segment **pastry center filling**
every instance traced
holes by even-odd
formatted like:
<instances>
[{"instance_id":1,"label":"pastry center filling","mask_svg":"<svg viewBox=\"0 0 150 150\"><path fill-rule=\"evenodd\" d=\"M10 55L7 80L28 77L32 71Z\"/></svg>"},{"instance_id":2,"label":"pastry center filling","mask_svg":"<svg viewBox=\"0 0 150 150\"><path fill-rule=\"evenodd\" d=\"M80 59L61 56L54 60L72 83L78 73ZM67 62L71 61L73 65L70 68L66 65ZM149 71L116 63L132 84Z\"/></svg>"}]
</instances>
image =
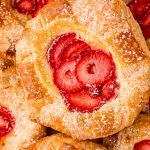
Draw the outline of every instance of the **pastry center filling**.
<instances>
[{"instance_id":1,"label":"pastry center filling","mask_svg":"<svg viewBox=\"0 0 150 150\"><path fill-rule=\"evenodd\" d=\"M134 146L134 150L150 150L150 140L144 140L140 142L135 144Z\"/></svg>"},{"instance_id":2,"label":"pastry center filling","mask_svg":"<svg viewBox=\"0 0 150 150\"><path fill-rule=\"evenodd\" d=\"M12 7L18 11L19 12L24 14L28 14L26 15L30 14L33 16L31 17L35 17L40 9L51 0L12 0Z\"/></svg>"},{"instance_id":3,"label":"pastry center filling","mask_svg":"<svg viewBox=\"0 0 150 150\"><path fill-rule=\"evenodd\" d=\"M146 39L150 38L150 0L132 0L128 5L135 19L136 19L140 26L143 32L143 34L145 38Z\"/></svg>"},{"instance_id":4,"label":"pastry center filling","mask_svg":"<svg viewBox=\"0 0 150 150\"><path fill-rule=\"evenodd\" d=\"M6 135L13 129L15 122L14 121L14 117L13 117L8 109L1 106L0 109L0 137L2 137Z\"/></svg>"},{"instance_id":5,"label":"pastry center filling","mask_svg":"<svg viewBox=\"0 0 150 150\"><path fill-rule=\"evenodd\" d=\"M65 103L71 111L89 112L93 112L93 111L98 109L116 95L119 87L115 73L115 65L112 56L99 49L92 49L86 42L79 38L77 38L75 33L66 33L68 34L63 34L55 38L50 45L46 55L48 62L51 67L53 71L53 76L54 82L60 91L64 99Z\"/></svg>"}]
</instances>

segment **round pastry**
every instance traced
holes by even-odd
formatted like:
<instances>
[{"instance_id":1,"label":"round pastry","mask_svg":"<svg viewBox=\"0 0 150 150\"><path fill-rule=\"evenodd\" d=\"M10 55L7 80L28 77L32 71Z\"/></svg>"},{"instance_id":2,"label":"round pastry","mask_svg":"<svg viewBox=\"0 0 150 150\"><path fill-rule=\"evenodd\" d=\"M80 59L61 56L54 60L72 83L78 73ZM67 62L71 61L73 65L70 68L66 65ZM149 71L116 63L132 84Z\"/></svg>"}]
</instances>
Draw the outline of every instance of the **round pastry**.
<instances>
[{"instance_id":1,"label":"round pastry","mask_svg":"<svg viewBox=\"0 0 150 150\"><path fill-rule=\"evenodd\" d=\"M108 137L104 139L104 145L106 145L107 146L109 150L149 150L150 148L150 116L149 114L145 115L141 114L138 118L134 123L133 125L112 136Z\"/></svg>"},{"instance_id":2,"label":"round pastry","mask_svg":"<svg viewBox=\"0 0 150 150\"><path fill-rule=\"evenodd\" d=\"M89 141L81 141L83 142L76 141L69 137L59 133L60 134L55 134L51 136L45 137L41 139L36 143L28 148L26 149L29 150L41 150L45 149L54 150L58 149L61 150L105 150L107 149L102 146Z\"/></svg>"},{"instance_id":3,"label":"round pastry","mask_svg":"<svg viewBox=\"0 0 150 150\"><path fill-rule=\"evenodd\" d=\"M145 38L147 42L147 43L150 50L150 1L148 0L126 0L126 2L130 9L135 19L136 19L140 26L143 32Z\"/></svg>"},{"instance_id":4,"label":"round pastry","mask_svg":"<svg viewBox=\"0 0 150 150\"><path fill-rule=\"evenodd\" d=\"M78 139L91 139L103 137L111 135L132 124L135 119L144 106L148 101L150 85L150 53L143 37L139 26L134 19L123 1L119 0L104 1L86 0L77 0L73 1L63 0L58 0L47 5L40 12L34 19L28 22L23 37L16 46L17 54L17 69L22 79L23 84L28 94L28 98L32 104L37 110L37 118L40 123L47 126Z\"/></svg>"},{"instance_id":5,"label":"round pastry","mask_svg":"<svg viewBox=\"0 0 150 150\"><path fill-rule=\"evenodd\" d=\"M9 9L16 19L21 23L23 24L21 25L25 25L28 20L36 16L38 12L43 6L52 1L54 0L1 0L1 3Z\"/></svg>"},{"instance_id":6,"label":"round pastry","mask_svg":"<svg viewBox=\"0 0 150 150\"><path fill-rule=\"evenodd\" d=\"M22 33L23 29L23 28L15 19L7 9L2 5L0 5L0 89L5 88L9 88L7 87L13 86L15 79L15 59L16 61L15 54L15 45L19 38L20 40L21 36Z\"/></svg>"},{"instance_id":7,"label":"round pastry","mask_svg":"<svg viewBox=\"0 0 150 150\"><path fill-rule=\"evenodd\" d=\"M32 121L30 117L31 109L27 102L23 89L18 87L14 85L14 88L9 88L1 90L0 91L0 149L3 150L21 150L36 142L38 139L45 135L45 128L40 125L39 124Z\"/></svg>"}]
</instances>

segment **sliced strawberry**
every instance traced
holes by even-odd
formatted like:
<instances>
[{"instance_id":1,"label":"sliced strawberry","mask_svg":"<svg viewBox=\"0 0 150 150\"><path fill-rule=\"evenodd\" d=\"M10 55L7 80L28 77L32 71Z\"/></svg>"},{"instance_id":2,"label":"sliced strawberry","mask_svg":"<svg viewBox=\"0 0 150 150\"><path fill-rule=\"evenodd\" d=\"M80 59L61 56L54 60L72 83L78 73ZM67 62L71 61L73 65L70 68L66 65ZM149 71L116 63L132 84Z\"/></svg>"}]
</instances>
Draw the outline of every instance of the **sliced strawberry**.
<instances>
[{"instance_id":1,"label":"sliced strawberry","mask_svg":"<svg viewBox=\"0 0 150 150\"><path fill-rule=\"evenodd\" d=\"M132 0L128 5L135 19L137 20L141 27L143 31L144 36L146 39L150 37L150 30L149 32L150 28L150 0Z\"/></svg>"},{"instance_id":2,"label":"sliced strawberry","mask_svg":"<svg viewBox=\"0 0 150 150\"><path fill-rule=\"evenodd\" d=\"M43 6L44 5L43 2L44 4L43 0L36 0L36 6L37 6L35 11L34 11L31 13L32 17L36 17L39 11Z\"/></svg>"},{"instance_id":3,"label":"sliced strawberry","mask_svg":"<svg viewBox=\"0 0 150 150\"><path fill-rule=\"evenodd\" d=\"M7 108L0 106L0 137L7 135L13 128L15 123L14 120L14 118L11 114L11 113Z\"/></svg>"},{"instance_id":4,"label":"sliced strawberry","mask_svg":"<svg viewBox=\"0 0 150 150\"><path fill-rule=\"evenodd\" d=\"M114 79L112 79L109 81L103 86L102 91L102 99L105 101L109 100L111 98L115 95L116 91L116 88L117 90L119 86L116 80Z\"/></svg>"},{"instance_id":5,"label":"sliced strawberry","mask_svg":"<svg viewBox=\"0 0 150 150\"><path fill-rule=\"evenodd\" d=\"M104 81L108 80L111 77L114 70L114 64L112 58L112 57L105 53L101 51L97 50L98 51L94 50L90 51L85 51L81 58L78 62L76 68L76 75L78 80L85 85L91 85L96 84L96 85L104 83Z\"/></svg>"},{"instance_id":6,"label":"sliced strawberry","mask_svg":"<svg viewBox=\"0 0 150 150\"><path fill-rule=\"evenodd\" d=\"M89 112L93 112L95 110L99 109L99 108L102 104L101 97L98 97L94 98L89 95L86 90L82 90L81 92L72 94L66 94L66 99L65 101L68 106L69 107L71 111Z\"/></svg>"},{"instance_id":7,"label":"sliced strawberry","mask_svg":"<svg viewBox=\"0 0 150 150\"><path fill-rule=\"evenodd\" d=\"M35 11L31 14L33 16L31 17L36 17L40 9L45 5L55 0L36 0L36 2L37 6Z\"/></svg>"},{"instance_id":8,"label":"sliced strawberry","mask_svg":"<svg viewBox=\"0 0 150 150\"><path fill-rule=\"evenodd\" d=\"M34 0L14 0L14 4L13 5L15 9L16 9L21 13L30 14L35 11L35 10L37 6L36 5L36 1Z\"/></svg>"},{"instance_id":9,"label":"sliced strawberry","mask_svg":"<svg viewBox=\"0 0 150 150\"><path fill-rule=\"evenodd\" d=\"M55 1L53 0L41 0L43 5L45 5L49 3Z\"/></svg>"},{"instance_id":10,"label":"sliced strawberry","mask_svg":"<svg viewBox=\"0 0 150 150\"><path fill-rule=\"evenodd\" d=\"M116 91L116 89L120 88L119 87L119 84L117 82L115 78L110 79L107 83L103 84L105 85L98 86L94 86L96 85L88 87L87 88L89 93L91 97L94 97L101 96L102 100L105 101L109 100L111 98L115 95Z\"/></svg>"},{"instance_id":11,"label":"sliced strawberry","mask_svg":"<svg viewBox=\"0 0 150 150\"><path fill-rule=\"evenodd\" d=\"M54 73L54 81L56 85L57 85L60 90L65 90L67 92L73 92L80 91L83 86L81 83L80 84L76 78L75 73L76 61L67 61L65 62L57 69L56 70Z\"/></svg>"},{"instance_id":12,"label":"sliced strawberry","mask_svg":"<svg viewBox=\"0 0 150 150\"><path fill-rule=\"evenodd\" d=\"M128 4L128 5L134 17L137 18L136 7L137 9L137 2L134 0L133 0L129 3Z\"/></svg>"},{"instance_id":13,"label":"sliced strawberry","mask_svg":"<svg viewBox=\"0 0 150 150\"><path fill-rule=\"evenodd\" d=\"M77 58L81 55L79 54L86 50L90 50L91 49L90 46L83 41L79 40L76 40L74 41L67 46L65 50L62 54L62 59L64 59L64 60L70 57L74 57Z\"/></svg>"},{"instance_id":14,"label":"sliced strawberry","mask_svg":"<svg viewBox=\"0 0 150 150\"><path fill-rule=\"evenodd\" d=\"M92 85L94 86L90 86L86 87L89 95L94 98L97 97L101 96L102 92L102 87L104 86L100 86Z\"/></svg>"},{"instance_id":15,"label":"sliced strawberry","mask_svg":"<svg viewBox=\"0 0 150 150\"><path fill-rule=\"evenodd\" d=\"M140 25L142 29L144 29L148 27L150 31L150 8L148 12L147 10L147 13L143 16L139 22Z\"/></svg>"},{"instance_id":16,"label":"sliced strawberry","mask_svg":"<svg viewBox=\"0 0 150 150\"><path fill-rule=\"evenodd\" d=\"M135 144L134 146L134 150L150 150L150 140L144 140L140 142Z\"/></svg>"},{"instance_id":17,"label":"sliced strawberry","mask_svg":"<svg viewBox=\"0 0 150 150\"><path fill-rule=\"evenodd\" d=\"M147 11L149 6L148 5L150 4L149 0L135 0L135 3L137 3L136 12L137 17L139 18L143 16Z\"/></svg>"},{"instance_id":18,"label":"sliced strawberry","mask_svg":"<svg viewBox=\"0 0 150 150\"><path fill-rule=\"evenodd\" d=\"M145 38L146 39L150 38L150 25L149 27L143 30L143 34Z\"/></svg>"},{"instance_id":19,"label":"sliced strawberry","mask_svg":"<svg viewBox=\"0 0 150 150\"><path fill-rule=\"evenodd\" d=\"M128 6L129 6L131 11L136 19L138 19L144 15L147 11L149 8L150 3L149 0L132 0L129 4L128 2Z\"/></svg>"},{"instance_id":20,"label":"sliced strawberry","mask_svg":"<svg viewBox=\"0 0 150 150\"><path fill-rule=\"evenodd\" d=\"M62 53L66 47L67 46L69 45L71 41L75 39L76 34L74 33L70 33L66 34L63 34L59 36L55 39L53 41L50 46L50 47L47 52L47 59L52 68L58 68L62 62Z\"/></svg>"}]
</instances>

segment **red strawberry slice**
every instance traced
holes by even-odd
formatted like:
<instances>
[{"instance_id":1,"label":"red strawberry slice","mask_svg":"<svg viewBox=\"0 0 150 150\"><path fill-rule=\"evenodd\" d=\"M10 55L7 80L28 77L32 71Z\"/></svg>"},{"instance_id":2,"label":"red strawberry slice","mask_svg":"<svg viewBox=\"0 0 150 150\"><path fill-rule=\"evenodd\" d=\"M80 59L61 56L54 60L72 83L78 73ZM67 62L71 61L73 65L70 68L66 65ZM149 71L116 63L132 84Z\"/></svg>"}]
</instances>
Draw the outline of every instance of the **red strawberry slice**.
<instances>
[{"instance_id":1,"label":"red strawberry slice","mask_svg":"<svg viewBox=\"0 0 150 150\"><path fill-rule=\"evenodd\" d=\"M135 144L134 146L134 150L150 150L150 140L144 140L140 142Z\"/></svg>"},{"instance_id":2,"label":"red strawberry slice","mask_svg":"<svg viewBox=\"0 0 150 150\"><path fill-rule=\"evenodd\" d=\"M116 89L120 88L119 87L119 84L117 82L115 78L113 78L108 81L108 82L101 86L93 86L87 87L89 93L91 97L94 97L101 96L102 100L105 101L109 100L111 98L115 95L116 91Z\"/></svg>"},{"instance_id":3,"label":"red strawberry slice","mask_svg":"<svg viewBox=\"0 0 150 150\"><path fill-rule=\"evenodd\" d=\"M133 14L134 18L137 20L141 27L143 31L144 36L146 39L150 37L150 30L149 32L150 28L150 0L132 0L128 5L130 9Z\"/></svg>"},{"instance_id":4,"label":"red strawberry slice","mask_svg":"<svg viewBox=\"0 0 150 150\"><path fill-rule=\"evenodd\" d=\"M65 49L67 45L68 46L71 42L72 41L75 39L76 34L74 33L69 33L67 34L63 34L59 36L55 39L53 41L50 46L50 47L47 52L47 59L52 68L58 68L62 62L62 53Z\"/></svg>"},{"instance_id":5,"label":"red strawberry slice","mask_svg":"<svg viewBox=\"0 0 150 150\"><path fill-rule=\"evenodd\" d=\"M97 86L96 85L92 86L86 87L89 95L94 98L97 97L101 96L102 92L102 86Z\"/></svg>"},{"instance_id":6,"label":"red strawberry slice","mask_svg":"<svg viewBox=\"0 0 150 150\"><path fill-rule=\"evenodd\" d=\"M143 34L145 38L146 39L150 38L150 25L149 27L143 30Z\"/></svg>"},{"instance_id":7,"label":"red strawberry slice","mask_svg":"<svg viewBox=\"0 0 150 150\"><path fill-rule=\"evenodd\" d=\"M45 5L55 0L36 0L36 2L37 6L35 11L31 14L33 16L31 17L36 17L40 9Z\"/></svg>"},{"instance_id":8,"label":"red strawberry slice","mask_svg":"<svg viewBox=\"0 0 150 150\"><path fill-rule=\"evenodd\" d=\"M31 17L36 17L39 11L43 6L44 4L43 0L36 0L36 4L37 6L35 11L33 11L31 15L33 16Z\"/></svg>"},{"instance_id":9,"label":"red strawberry slice","mask_svg":"<svg viewBox=\"0 0 150 150\"><path fill-rule=\"evenodd\" d=\"M0 137L2 137L6 135L13 129L15 122L14 121L14 117L13 117L8 109L4 107L0 106Z\"/></svg>"},{"instance_id":10,"label":"red strawberry slice","mask_svg":"<svg viewBox=\"0 0 150 150\"><path fill-rule=\"evenodd\" d=\"M54 0L41 0L43 5L45 5L51 2L56 1Z\"/></svg>"},{"instance_id":11,"label":"red strawberry slice","mask_svg":"<svg viewBox=\"0 0 150 150\"><path fill-rule=\"evenodd\" d=\"M15 9L16 9L21 13L30 14L35 11L36 7L37 7L36 4L35 0L14 0L14 4L13 5Z\"/></svg>"},{"instance_id":12,"label":"red strawberry slice","mask_svg":"<svg viewBox=\"0 0 150 150\"><path fill-rule=\"evenodd\" d=\"M142 29L144 29L148 27L150 31L150 8L148 12L147 10L147 13L143 16L139 22L140 25Z\"/></svg>"},{"instance_id":13,"label":"red strawberry slice","mask_svg":"<svg viewBox=\"0 0 150 150\"><path fill-rule=\"evenodd\" d=\"M102 99L105 101L109 100L111 98L115 95L116 91L117 88L118 90L118 86L119 86L116 80L114 79L112 79L109 81L103 86L102 91Z\"/></svg>"},{"instance_id":14,"label":"red strawberry slice","mask_svg":"<svg viewBox=\"0 0 150 150\"><path fill-rule=\"evenodd\" d=\"M83 41L79 40L76 40L74 41L68 45L62 55L62 59L64 59L64 60L70 57L78 58L82 52L86 50L90 50L91 49L90 46Z\"/></svg>"},{"instance_id":15,"label":"red strawberry slice","mask_svg":"<svg viewBox=\"0 0 150 150\"><path fill-rule=\"evenodd\" d=\"M57 85L60 90L63 90L67 92L73 92L71 93L75 92L80 91L83 86L81 83L80 84L76 78L75 73L76 61L67 61L65 62L57 69L56 70L54 73L54 81L56 85Z\"/></svg>"},{"instance_id":16,"label":"red strawberry slice","mask_svg":"<svg viewBox=\"0 0 150 150\"><path fill-rule=\"evenodd\" d=\"M136 18L137 18L136 10L137 6L137 2L133 0L129 3L128 4L128 5L135 19Z\"/></svg>"},{"instance_id":17,"label":"red strawberry slice","mask_svg":"<svg viewBox=\"0 0 150 150\"><path fill-rule=\"evenodd\" d=\"M93 50L91 51L85 51L81 58L78 62L76 68L76 75L78 80L85 85L91 85L95 84L98 85L103 83L111 77L113 72L114 72L114 64L112 58L112 57L105 53L101 51L97 50Z\"/></svg>"},{"instance_id":18,"label":"red strawberry slice","mask_svg":"<svg viewBox=\"0 0 150 150\"><path fill-rule=\"evenodd\" d=\"M93 112L95 110L99 109L99 107L103 104L101 100L101 97L98 97L94 98L89 95L86 90L82 90L81 92L72 94L67 94L65 95L66 99L65 101L71 111L89 112Z\"/></svg>"},{"instance_id":19,"label":"red strawberry slice","mask_svg":"<svg viewBox=\"0 0 150 150\"><path fill-rule=\"evenodd\" d=\"M143 16L147 11L149 7L148 5L150 4L149 0L135 0L135 3L137 3L136 12L137 17L139 18Z\"/></svg>"},{"instance_id":20,"label":"red strawberry slice","mask_svg":"<svg viewBox=\"0 0 150 150\"><path fill-rule=\"evenodd\" d=\"M131 11L136 19L138 19L144 15L147 11L149 8L150 3L149 0L132 0L129 4L128 2L128 6L129 6Z\"/></svg>"}]
</instances>

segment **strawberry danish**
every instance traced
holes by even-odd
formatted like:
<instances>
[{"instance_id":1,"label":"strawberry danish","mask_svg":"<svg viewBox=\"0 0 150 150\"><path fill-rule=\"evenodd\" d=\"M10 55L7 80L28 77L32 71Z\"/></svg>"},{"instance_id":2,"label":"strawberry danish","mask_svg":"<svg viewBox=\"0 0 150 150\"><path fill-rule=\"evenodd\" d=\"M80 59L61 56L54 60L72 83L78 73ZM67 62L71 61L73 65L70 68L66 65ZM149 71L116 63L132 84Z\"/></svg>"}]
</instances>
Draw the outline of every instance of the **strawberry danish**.
<instances>
[{"instance_id":1,"label":"strawberry danish","mask_svg":"<svg viewBox=\"0 0 150 150\"><path fill-rule=\"evenodd\" d=\"M99 144L96 144L92 142L88 141L81 141L83 142L76 141L69 137L59 133L57 134L53 134L55 135L45 137L39 140L39 141L28 148L26 149L29 150L44 150L42 149L49 150L57 150L55 149L64 150L106 150L106 148L105 148Z\"/></svg>"},{"instance_id":2,"label":"strawberry danish","mask_svg":"<svg viewBox=\"0 0 150 150\"><path fill-rule=\"evenodd\" d=\"M139 25L135 21L126 5L120 0L103 1L89 0L77 0L73 1L63 0L57 0L43 8L35 18L27 23L23 37L16 46L17 54L17 69L22 79L23 84L28 94L28 98L36 108L38 113L37 118L40 123L78 139L92 139L111 135L132 124L135 119L144 106L148 101L150 85L150 53L142 35ZM42 105L36 105L40 103Z\"/></svg>"},{"instance_id":3,"label":"strawberry danish","mask_svg":"<svg viewBox=\"0 0 150 150\"><path fill-rule=\"evenodd\" d=\"M150 148L150 115L140 115L136 121L135 121L133 125L112 136L108 137L104 139L104 143L108 148L110 150L149 150Z\"/></svg>"},{"instance_id":4,"label":"strawberry danish","mask_svg":"<svg viewBox=\"0 0 150 150\"><path fill-rule=\"evenodd\" d=\"M41 8L45 5L55 0L1 0L1 3L6 6L9 11L11 11L11 12L20 23L22 23L22 25L25 25L28 20L36 16Z\"/></svg>"}]
</instances>

